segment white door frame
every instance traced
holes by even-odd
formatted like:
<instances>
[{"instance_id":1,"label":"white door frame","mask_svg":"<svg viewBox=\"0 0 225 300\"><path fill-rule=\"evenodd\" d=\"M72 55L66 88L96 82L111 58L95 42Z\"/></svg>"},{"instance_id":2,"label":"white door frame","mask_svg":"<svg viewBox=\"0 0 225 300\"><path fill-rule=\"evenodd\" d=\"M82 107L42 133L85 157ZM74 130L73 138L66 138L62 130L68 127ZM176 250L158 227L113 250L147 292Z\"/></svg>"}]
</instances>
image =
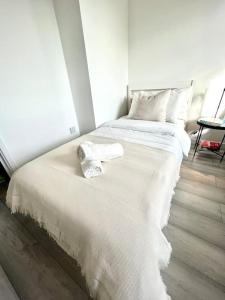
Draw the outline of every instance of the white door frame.
<instances>
[{"instance_id":1,"label":"white door frame","mask_svg":"<svg viewBox=\"0 0 225 300\"><path fill-rule=\"evenodd\" d=\"M0 139L0 161L6 171L10 177L12 177L11 176L13 172L16 168L16 166L14 162L10 156L5 144L3 142L1 138Z\"/></svg>"}]
</instances>

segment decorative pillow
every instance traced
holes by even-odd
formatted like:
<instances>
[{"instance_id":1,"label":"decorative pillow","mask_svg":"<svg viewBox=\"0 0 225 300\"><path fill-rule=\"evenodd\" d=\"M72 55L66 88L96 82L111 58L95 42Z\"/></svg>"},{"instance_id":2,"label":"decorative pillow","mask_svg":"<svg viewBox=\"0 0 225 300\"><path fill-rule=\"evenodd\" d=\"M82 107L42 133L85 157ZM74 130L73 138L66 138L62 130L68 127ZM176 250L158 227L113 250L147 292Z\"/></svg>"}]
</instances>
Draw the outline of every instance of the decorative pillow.
<instances>
[{"instance_id":1,"label":"decorative pillow","mask_svg":"<svg viewBox=\"0 0 225 300\"><path fill-rule=\"evenodd\" d=\"M166 120L166 115L167 105L170 97L171 91L172 90L168 90L152 95L146 96L145 94L141 95L139 94L135 94L133 98L130 110L128 117L132 119L144 120L153 121L165 122Z\"/></svg>"},{"instance_id":2,"label":"decorative pillow","mask_svg":"<svg viewBox=\"0 0 225 300\"><path fill-rule=\"evenodd\" d=\"M167 105L167 110L166 121L169 122L174 123L178 123L178 120L183 120L185 121L187 117L187 112L189 104L192 98L192 88L187 88L183 89L174 89L171 91L171 95Z\"/></svg>"},{"instance_id":3,"label":"decorative pillow","mask_svg":"<svg viewBox=\"0 0 225 300\"><path fill-rule=\"evenodd\" d=\"M128 111L130 110L132 102L135 97L141 98L141 96L145 96L149 97L153 95L155 95L163 91L167 91L164 89L160 89L158 90L151 90L143 91L145 90L141 91L134 91L130 96L128 99Z\"/></svg>"}]
</instances>

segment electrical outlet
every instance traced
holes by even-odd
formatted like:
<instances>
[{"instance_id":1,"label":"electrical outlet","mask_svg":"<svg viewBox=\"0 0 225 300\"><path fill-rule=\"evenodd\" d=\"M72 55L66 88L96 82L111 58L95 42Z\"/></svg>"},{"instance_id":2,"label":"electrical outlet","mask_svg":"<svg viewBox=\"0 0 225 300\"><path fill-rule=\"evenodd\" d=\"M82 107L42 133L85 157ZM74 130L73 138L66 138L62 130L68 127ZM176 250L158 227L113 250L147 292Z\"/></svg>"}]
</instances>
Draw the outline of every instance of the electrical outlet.
<instances>
[{"instance_id":1,"label":"electrical outlet","mask_svg":"<svg viewBox=\"0 0 225 300\"><path fill-rule=\"evenodd\" d=\"M69 130L71 135L74 135L76 133L76 129L74 125L73 127L70 127Z\"/></svg>"}]
</instances>

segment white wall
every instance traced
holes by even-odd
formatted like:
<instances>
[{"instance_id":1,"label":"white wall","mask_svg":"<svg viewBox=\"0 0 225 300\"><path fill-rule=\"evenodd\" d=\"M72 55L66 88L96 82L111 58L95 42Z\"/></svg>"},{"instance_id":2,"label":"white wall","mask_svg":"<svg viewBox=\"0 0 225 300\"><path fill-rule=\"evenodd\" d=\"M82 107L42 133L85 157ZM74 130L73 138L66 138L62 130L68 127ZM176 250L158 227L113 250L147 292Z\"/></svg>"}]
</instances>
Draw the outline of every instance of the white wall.
<instances>
[{"instance_id":1,"label":"white wall","mask_svg":"<svg viewBox=\"0 0 225 300\"><path fill-rule=\"evenodd\" d=\"M22 0L18 1L10 0L0 0L0 67L0 137L8 151L9 155L17 166L61 143L70 138L69 127L73 126L77 126L75 113L67 74L58 30L52 2L51 0Z\"/></svg>"},{"instance_id":2,"label":"white wall","mask_svg":"<svg viewBox=\"0 0 225 300\"><path fill-rule=\"evenodd\" d=\"M225 87L225 70L223 70L223 72L218 73L220 74L215 74L211 77L209 81L204 103L201 114L203 116L215 116L216 112L219 105L219 111L218 109L217 116L218 117L222 117L222 119L225 115L225 95L223 95L222 101L221 99L223 92L223 91Z\"/></svg>"},{"instance_id":3,"label":"white wall","mask_svg":"<svg viewBox=\"0 0 225 300\"><path fill-rule=\"evenodd\" d=\"M80 3L81 14L84 36L88 65L91 87L95 117L95 121L97 126L108 120L115 119L126 111L126 104L124 98L126 95L126 87L128 79L128 28L127 23L128 19L127 15L128 11L127 7L128 5L127 0L82 0Z\"/></svg>"},{"instance_id":4,"label":"white wall","mask_svg":"<svg viewBox=\"0 0 225 300\"><path fill-rule=\"evenodd\" d=\"M64 1L60 0L53 0L61 38L66 63L75 107L77 114L78 123L81 135L95 128L95 123L90 84L87 62L81 19L79 3L79 0L68 0Z\"/></svg>"},{"instance_id":5,"label":"white wall","mask_svg":"<svg viewBox=\"0 0 225 300\"><path fill-rule=\"evenodd\" d=\"M195 79L201 78L215 70L222 69L225 67L225 1L199 0L184 1L176 0L154 0L150 1L144 0L129 0L129 83L132 85L144 84L148 85L155 82L159 82Z\"/></svg>"}]
</instances>

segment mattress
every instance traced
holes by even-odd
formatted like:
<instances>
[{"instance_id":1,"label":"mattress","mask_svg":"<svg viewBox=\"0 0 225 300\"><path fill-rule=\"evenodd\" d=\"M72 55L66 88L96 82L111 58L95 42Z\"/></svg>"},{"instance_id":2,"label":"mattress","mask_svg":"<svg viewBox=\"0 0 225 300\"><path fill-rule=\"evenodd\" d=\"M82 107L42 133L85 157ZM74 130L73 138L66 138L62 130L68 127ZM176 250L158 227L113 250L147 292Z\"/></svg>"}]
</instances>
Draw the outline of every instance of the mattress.
<instances>
[{"instance_id":1,"label":"mattress","mask_svg":"<svg viewBox=\"0 0 225 300\"><path fill-rule=\"evenodd\" d=\"M183 155L187 155L190 141L184 130L174 124L120 119L116 121L109 122L87 135L83 136L57 148L25 165L15 172L11 179L7 195L7 204L13 213L18 212L29 215L45 228L61 247L78 262L85 277L92 297L101 300L165 300L169 298L159 270L167 266L171 252L171 247L162 232L162 228L167 224L171 199L173 194L173 190L179 177L180 166ZM80 143L88 140L98 143L110 143L118 140L124 147L124 156L104 164L104 175L88 180L83 178L77 154L77 149Z\"/></svg>"}]
</instances>

